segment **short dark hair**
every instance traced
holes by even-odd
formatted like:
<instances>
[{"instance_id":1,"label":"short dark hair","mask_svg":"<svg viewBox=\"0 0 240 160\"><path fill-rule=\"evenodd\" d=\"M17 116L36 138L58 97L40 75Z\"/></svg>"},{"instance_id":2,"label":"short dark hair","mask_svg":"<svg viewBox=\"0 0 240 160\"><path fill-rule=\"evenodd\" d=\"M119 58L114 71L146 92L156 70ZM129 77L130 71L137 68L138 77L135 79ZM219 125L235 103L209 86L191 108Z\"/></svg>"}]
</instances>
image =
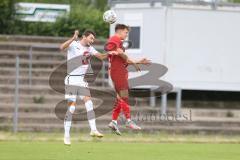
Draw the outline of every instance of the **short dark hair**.
<instances>
[{"instance_id":1,"label":"short dark hair","mask_svg":"<svg viewBox=\"0 0 240 160\"><path fill-rule=\"evenodd\" d=\"M87 37L91 34L95 37L96 37L96 33L94 31L90 30L85 30L83 34L82 35L82 36L86 36Z\"/></svg>"},{"instance_id":2,"label":"short dark hair","mask_svg":"<svg viewBox=\"0 0 240 160\"><path fill-rule=\"evenodd\" d=\"M115 33L117 30L121 30L128 29L126 30L130 31L130 27L128 25L122 24L116 24L115 29Z\"/></svg>"}]
</instances>

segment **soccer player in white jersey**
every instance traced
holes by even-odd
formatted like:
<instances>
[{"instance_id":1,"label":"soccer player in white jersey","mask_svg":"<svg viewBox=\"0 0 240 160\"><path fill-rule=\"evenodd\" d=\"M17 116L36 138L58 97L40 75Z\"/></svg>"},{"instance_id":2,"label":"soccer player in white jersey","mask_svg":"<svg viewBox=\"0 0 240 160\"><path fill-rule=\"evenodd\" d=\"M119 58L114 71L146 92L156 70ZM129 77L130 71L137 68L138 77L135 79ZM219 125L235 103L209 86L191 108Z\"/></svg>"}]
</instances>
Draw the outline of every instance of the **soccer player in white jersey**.
<instances>
[{"instance_id":1,"label":"soccer player in white jersey","mask_svg":"<svg viewBox=\"0 0 240 160\"><path fill-rule=\"evenodd\" d=\"M85 60L75 69L69 73L68 74L65 78L65 88L67 85L76 86L76 88L69 90L65 89L65 97L68 101L68 110L67 110L64 122L64 144L69 145L71 144L70 139L70 130L72 121L72 117L75 110L77 96L78 97L84 101L86 109L88 113L90 112L94 113L93 108L93 104L90 96L81 95L77 95L79 94L79 87L83 87L86 88L88 87L88 83L84 80L84 76L86 73L88 68L89 62L88 58L92 55L96 57L101 60L105 59L108 55L107 53L103 54L102 54L97 51L91 46L95 39L96 34L92 31L88 30L86 30L83 34L79 41L78 39L79 31L76 30L72 38L71 38L65 42L60 45L60 50L64 50L67 49L67 55L68 63L72 63L70 62L71 59L78 57L85 57ZM88 117L89 124L91 130L90 135L94 137L99 137L99 138L103 137L103 134L102 134L97 130L95 121L95 117ZM68 65L68 70L69 68L69 64Z\"/></svg>"}]
</instances>

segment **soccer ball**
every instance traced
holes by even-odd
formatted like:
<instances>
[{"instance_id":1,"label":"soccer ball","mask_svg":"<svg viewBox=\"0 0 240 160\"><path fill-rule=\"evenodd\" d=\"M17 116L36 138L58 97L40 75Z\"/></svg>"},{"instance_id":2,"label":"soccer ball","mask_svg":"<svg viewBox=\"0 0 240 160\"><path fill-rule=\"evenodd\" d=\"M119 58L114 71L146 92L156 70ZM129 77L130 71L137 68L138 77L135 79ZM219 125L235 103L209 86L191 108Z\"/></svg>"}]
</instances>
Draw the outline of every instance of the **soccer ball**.
<instances>
[{"instance_id":1,"label":"soccer ball","mask_svg":"<svg viewBox=\"0 0 240 160\"><path fill-rule=\"evenodd\" d=\"M117 16L115 12L116 11L110 10L108 10L104 12L103 16L103 20L108 23L112 24L116 22L117 18Z\"/></svg>"}]
</instances>

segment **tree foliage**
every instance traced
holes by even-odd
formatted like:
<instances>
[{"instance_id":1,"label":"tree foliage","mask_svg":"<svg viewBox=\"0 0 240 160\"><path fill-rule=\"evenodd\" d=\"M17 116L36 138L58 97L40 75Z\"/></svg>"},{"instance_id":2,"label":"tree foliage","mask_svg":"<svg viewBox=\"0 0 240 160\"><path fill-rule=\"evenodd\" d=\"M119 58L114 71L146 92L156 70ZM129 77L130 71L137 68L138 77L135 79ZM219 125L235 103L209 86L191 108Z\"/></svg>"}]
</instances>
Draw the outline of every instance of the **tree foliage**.
<instances>
[{"instance_id":1,"label":"tree foliage","mask_svg":"<svg viewBox=\"0 0 240 160\"><path fill-rule=\"evenodd\" d=\"M106 7L106 3L100 2L102 0L96 0L92 3L94 1L84 0L21 0L21 2L27 2L50 3L60 3L65 4L69 3L71 6L71 10L70 14L64 16L58 19L55 23L41 22L25 22L15 18L14 4L14 0L0 0L0 28L1 26L0 34L12 34L33 35L56 36L68 36L72 35L72 34L75 29L79 29L81 33L86 29L92 29L97 33L97 37L102 37L106 38L108 35L109 25L105 23L102 19L102 15Z\"/></svg>"}]
</instances>

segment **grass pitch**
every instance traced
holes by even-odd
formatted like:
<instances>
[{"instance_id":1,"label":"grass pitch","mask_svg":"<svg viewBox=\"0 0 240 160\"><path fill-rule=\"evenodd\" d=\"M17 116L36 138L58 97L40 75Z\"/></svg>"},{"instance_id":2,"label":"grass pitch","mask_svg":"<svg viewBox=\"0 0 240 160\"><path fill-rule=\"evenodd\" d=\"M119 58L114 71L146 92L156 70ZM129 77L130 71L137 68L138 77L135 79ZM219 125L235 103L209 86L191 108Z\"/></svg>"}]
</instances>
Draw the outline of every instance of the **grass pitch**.
<instances>
[{"instance_id":1,"label":"grass pitch","mask_svg":"<svg viewBox=\"0 0 240 160\"><path fill-rule=\"evenodd\" d=\"M108 134L101 140L89 137L86 133L81 135L73 134L72 146L64 146L62 142L62 134L21 133L16 135L9 133L0 133L0 159L5 160L69 160L121 160L188 160L238 160L240 156L240 145L239 137L209 136L187 135L183 135L181 136L177 135L157 134L153 135L141 134L127 134L121 137L109 134Z\"/></svg>"}]
</instances>

